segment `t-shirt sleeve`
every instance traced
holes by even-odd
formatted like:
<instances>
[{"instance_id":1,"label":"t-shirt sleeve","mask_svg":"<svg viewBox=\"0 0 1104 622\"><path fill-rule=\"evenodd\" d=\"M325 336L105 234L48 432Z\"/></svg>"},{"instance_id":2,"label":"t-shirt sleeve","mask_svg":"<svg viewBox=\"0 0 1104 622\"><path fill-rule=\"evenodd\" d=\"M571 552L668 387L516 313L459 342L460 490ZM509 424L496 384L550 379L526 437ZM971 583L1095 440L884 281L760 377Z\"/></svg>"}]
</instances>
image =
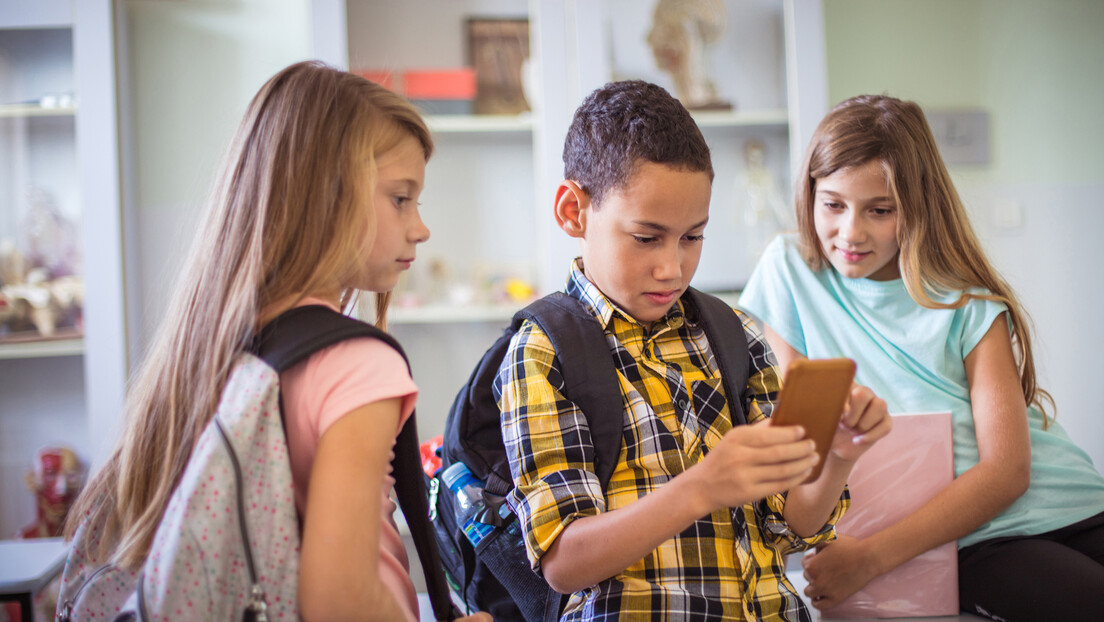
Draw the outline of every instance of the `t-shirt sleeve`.
<instances>
[{"instance_id":1,"label":"t-shirt sleeve","mask_svg":"<svg viewBox=\"0 0 1104 622\"><path fill-rule=\"evenodd\" d=\"M1002 302L977 298L973 298L961 310L962 323L961 341L962 357L965 358L981 340L989 330L996 319L1007 310L1007 306ZM987 294L987 290L971 290L971 293Z\"/></svg>"},{"instance_id":2,"label":"t-shirt sleeve","mask_svg":"<svg viewBox=\"0 0 1104 622\"><path fill-rule=\"evenodd\" d=\"M400 429L413 410L418 390L400 353L377 339L366 338L346 341L326 349L310 360L305 375L306 384L313 389L306 394L308 412L317 413L317 432L319 437L335 422L344 415L364 405L395 398L402 398Z\"/></svg>"},{"instance_id":3,"label":"t-shirt sleeve","mask_svg":"<svg viewBox=\"0 0 1104 622\"><path fill-rule=\"evenodd\" d=\"M778 236L768 244L739 298L738 307L768 326L802 355L806 355L806 345L797 308L794 303L795 285L791 263L797 250L787 249L787 236Z\"/></svg>"}]
</instances>

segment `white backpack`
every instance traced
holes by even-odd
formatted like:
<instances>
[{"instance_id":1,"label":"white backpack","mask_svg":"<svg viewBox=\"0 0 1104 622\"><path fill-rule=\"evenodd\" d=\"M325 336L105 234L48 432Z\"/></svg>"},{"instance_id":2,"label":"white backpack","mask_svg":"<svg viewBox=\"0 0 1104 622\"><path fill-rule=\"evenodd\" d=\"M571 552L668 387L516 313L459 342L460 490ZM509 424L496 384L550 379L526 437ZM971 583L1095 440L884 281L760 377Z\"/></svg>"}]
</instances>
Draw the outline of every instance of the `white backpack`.
<instances>
[{"instance_id":1,"label":"white backpack","mask_svg":"<svg viewBox=\"0 0 1104 622\"><path fill-rule=\"evenodd\" d=\"M247 621L298 620L297 587L300 535L285 434L280 411L278 370L286 369L324 347L354 336L375 336L402 352L392 338L370 325L351 319L322 306L297 307L280 316L262 331L251 353L242 353L234 365L214 417L201 436L160 523L146 561L139 572L128 572L86 553L95 549L100 533L86 521L79 528L64 571L58 601L57 620L243 620ZM417 451L416 433L412 416L403 436L410 434ZM439 559L427 570L427 581L432 570L441 575ZM421 483L420 474L403 477ZM396 455L409 453L396 446Z\"/></svg>"}]
</instances>

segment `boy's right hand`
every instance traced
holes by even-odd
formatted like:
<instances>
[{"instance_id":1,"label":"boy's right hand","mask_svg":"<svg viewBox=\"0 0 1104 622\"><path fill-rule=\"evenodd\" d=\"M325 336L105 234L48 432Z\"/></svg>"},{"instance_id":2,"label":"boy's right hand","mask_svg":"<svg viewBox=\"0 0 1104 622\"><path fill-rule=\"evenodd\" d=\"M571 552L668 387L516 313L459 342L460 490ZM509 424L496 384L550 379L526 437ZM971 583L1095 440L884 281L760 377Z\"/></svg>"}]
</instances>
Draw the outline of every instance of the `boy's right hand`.
<instances>
[{"instance_id":1,"label":"boy's right hand","mask_svg":"<svg viewBox=\"0 0 1104 622\"><path fill-rule=\"evenodd\" d=\"M806 438L804 430L799 426L771 426L769 420L733 427L697 466L686 472L688 476L693 473L699 489L712 509L723 507L736 507L797 486L807 477L818 459L813 441Z\"/></svg>"},{"instance_id":2,"label":"boy's right hand","mask_svg":"<svg viewBox=\"0 0 1104 622\"><path fill-rule=\"evenodd\" d=\"M478 612L466 617L456 618L453 622L494 622L490 614L485 612Z\"/></svg>"}]
</instances>

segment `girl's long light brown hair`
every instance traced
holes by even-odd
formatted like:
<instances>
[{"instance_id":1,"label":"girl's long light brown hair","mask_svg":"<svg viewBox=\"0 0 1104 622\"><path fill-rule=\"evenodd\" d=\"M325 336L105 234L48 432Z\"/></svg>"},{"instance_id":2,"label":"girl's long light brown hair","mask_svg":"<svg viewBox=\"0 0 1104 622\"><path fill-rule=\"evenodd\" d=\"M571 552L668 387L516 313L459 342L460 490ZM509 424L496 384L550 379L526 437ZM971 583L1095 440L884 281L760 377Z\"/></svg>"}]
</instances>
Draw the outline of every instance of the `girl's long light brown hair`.
<instances>
[{"instance_id":1,"label":"girl's long light brown hair","mask_svg":"<svg viewBox=\"0 0 1104 622\"><path fill-rule=\"evenodd\" d=\"M926 118L917 104L886 96L864 95L845 100L830 111L819 124L807 149L795 186L795 205L803 258L814 271L828 264L816 234L814 219L816 181L842 169L857 167L872 161L880 162L898 208L897 238L900 249L898 263L904 284L911 297L922 306L934 309L960 308L973 298L1000 301L1007 306L1022 390L1026 404L1038 406L1044 413L1044 427L1054 404L1050 394L1038 387L1030 334L1030 320L1007 283L992 266L983 251L941 157ZM947 303L935 300L957 293L957 299ZM970 288L985 288L990 294L970 293Z\"/></svg>"},{"instance_id":2,"label":"girl's long light brown hair","mask_svg":"<svg viewBox=\"0 0 1104 622\"><path fill-rule=\"evenodd\" d=\"M127 392L124 434L110 458L77 500L66 528L68 538L85 518L102 529L98 558L114 550L114 562L133 569L144 561L167 502L180 479L197 440L212 417L234 361L261 325L309 295L335 296L346 306L356 293L346 285L354 281L375 239L374 191L377 159L409 136L420 141L427 160L434 149L429 132L415 109L399 96L360 77L312 61L289 66L270 79L253 98L227 152L198 233L158 331ZM385 325L389 294L377 295L377 324Z\"/></svg>"}]
</instances>

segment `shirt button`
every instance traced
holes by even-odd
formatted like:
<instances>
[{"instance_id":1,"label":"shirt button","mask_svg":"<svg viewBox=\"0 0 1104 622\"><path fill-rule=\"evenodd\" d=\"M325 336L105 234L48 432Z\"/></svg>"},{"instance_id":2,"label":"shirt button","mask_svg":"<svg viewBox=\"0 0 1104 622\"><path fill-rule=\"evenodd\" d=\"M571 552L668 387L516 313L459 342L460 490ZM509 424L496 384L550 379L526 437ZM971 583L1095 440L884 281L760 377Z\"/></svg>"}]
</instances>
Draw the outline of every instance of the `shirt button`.
<instances>
[{"instance_id":1,"label":"shirt button","mask_svg":"<svg viewBox=\"0 0 1104 622\"><path fill-rule=\"evenodd\" d=\"M679 400L678 404L679 408L683 410L687 410L688 404L689 403L685 400Z\"/></svg>"}]
</instances>

